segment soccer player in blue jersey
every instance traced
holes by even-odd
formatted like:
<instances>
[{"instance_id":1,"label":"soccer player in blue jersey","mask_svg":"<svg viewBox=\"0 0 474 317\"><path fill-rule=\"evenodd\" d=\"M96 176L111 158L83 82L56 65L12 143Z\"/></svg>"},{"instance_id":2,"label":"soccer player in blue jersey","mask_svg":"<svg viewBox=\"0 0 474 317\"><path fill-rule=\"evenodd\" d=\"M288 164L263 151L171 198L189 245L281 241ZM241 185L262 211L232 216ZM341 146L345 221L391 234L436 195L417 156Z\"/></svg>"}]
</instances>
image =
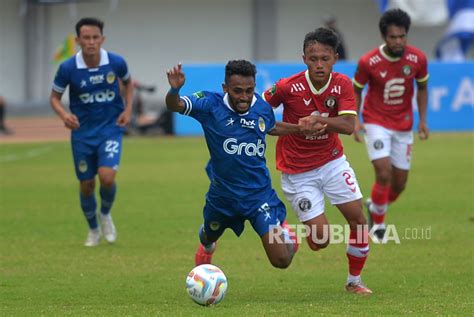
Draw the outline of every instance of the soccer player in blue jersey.
<instances>
[{"instance_id":1,"label":"soccer player in blue jersey","mask_svg":"<svg viewBox=\"0 0 474 317\"><path fill-rule=\"evenodd\" d=\"M133 89L131 83L131 79L126 62L121 56L108 52L101 47L105 39L103 35L103 22L95 18L84 18L76 23L76 43L82 48L77 54L61 64L55 77L50 98L51 107L63 121L65 126L71 130L71 143L76 175L80 183L80 204L89 226L89 230L86 241L85 246L97 246L101 238L101 231L109 243L115 242L117 234L110 212L116 193L115 177L119 166L122 147L122 136L131 117ZM95 180L97 174L100 182L101 211L100 216L101 227L100 231L96 215ZM68 85L69 89L70 113L65 109L61 102L61 98ZM123 82L125 106L119 88L119 81Z\"/></svg>"},{"instance_id":2,"label":"soccer player in blue jersey","mask_svg":"<svg viewBox=\"0 0 474 317\"><path fill-rule=\"evenodd\" d=\"M168 80L171 88L166 96L166 103L169 110L190 116L200 122L203 128L210 156L210 160L206 169L211 182L203 212L204 222L199 231L200 244L195 257L195 265L211 263L212 255L216 247L216 242L226 228L230 228L239 236L244 229L244 221L248 220L259 235L267 255L272 265L279 268L285 268L290 265L292 258L298 247L294 233L290 231L286 221L286 209L271 186L271 181L264 154L266 149L265 134L279 135L300 132L299 126L295 124L276 122L272 108L255 93L255 83L256 67L251 63L244 60L228 61L225 71L224 94L204 91L195 93L189 96L180 96L179 91L185 82L185 76L180 63L167 72ZM282 239L272 241L271 235L276 227Z\"/></svg>"}]
</instances>

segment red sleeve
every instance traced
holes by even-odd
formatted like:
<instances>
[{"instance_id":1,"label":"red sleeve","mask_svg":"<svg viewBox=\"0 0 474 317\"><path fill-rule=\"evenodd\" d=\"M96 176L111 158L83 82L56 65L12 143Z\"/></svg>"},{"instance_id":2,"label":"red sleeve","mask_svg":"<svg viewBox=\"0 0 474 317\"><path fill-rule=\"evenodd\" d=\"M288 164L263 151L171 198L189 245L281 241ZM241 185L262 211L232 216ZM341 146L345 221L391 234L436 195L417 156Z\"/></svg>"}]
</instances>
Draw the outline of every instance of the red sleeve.
<instances>
[{"instance_id":1,"label":"red sleeve","mask_svg":"<svg viewBox=\"0 0 474 317\"><path fill-rule=\"evenodd\" d=\"M419 69L415 77L416 81L419 82L423 82L427 81L429 76L427 66L427 60L425 55L424 54L420 54L419 57L420 62L419 65Z\"/></svg>"},{"instance_id":2,"label":"red sleeve","mask_svg":"<svg viewBox=\"0 0 474 317\"><path fill-rule=\"evenodd\" d=\"M352 84L349 78L345 77L343 81L341 81L341 95L338 104L338 115L349 114L357 115L357 109L355 100L354 91Z\"/></svg>"},{"instance_id":3,"label":"red sleeve","mask_svg":"<svg viewBox=\"0 0 474 317\"><path fill-rule=\"evenodd\" d=\"M359 60L358 64L353 80L354 85L362 89L367 82L368 82L369 78L368 64L366 63L364 57L363 57Z\"/></svg>"},{"instance_id":4,"label":"red sleeve","mask_svg":"<svg viewBox=\"0 0 474 317\"><path fill-rule=\"evenodd\" d=\"M271 88L268 89L262 94L262 98L272 106L272 107L277 108L283 101L283 95L282 80L279 80L278 82L274 84Z\"/></svg>"}]
</instances>

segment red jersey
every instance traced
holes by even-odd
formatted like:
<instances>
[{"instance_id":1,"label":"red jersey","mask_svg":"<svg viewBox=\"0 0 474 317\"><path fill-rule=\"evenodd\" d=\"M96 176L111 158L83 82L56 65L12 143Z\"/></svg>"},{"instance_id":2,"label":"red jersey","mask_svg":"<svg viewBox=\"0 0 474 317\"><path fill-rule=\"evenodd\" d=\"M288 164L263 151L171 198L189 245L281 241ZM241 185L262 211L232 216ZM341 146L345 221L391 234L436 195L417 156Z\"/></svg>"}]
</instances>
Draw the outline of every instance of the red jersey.
<instances>
[{"instance_id":1,"label":"red jersey","mask_svg":"<svg viewBox=\"0 0 474 317\"><path fill-rule=\"evenodd\" d=\"M406 46L403 56L399 58L394 58L387 55L383 50L384 44L378 48L372 50L361 57L353 81L355 86L362 88L368 83L368 91L364 103L362 114L364 122L378 124L386 128L399 131L408 131L412 129L413 121L413 108L412 101L414 90L414 79L419 82L423 82L428 81L427 60L423 52L412 46Z\"/></svg>"},{"instance_id":2,"label":"red jersey","mask_svg":"<svg viewBox=\"0 0 474 317\"><path fill-rule=\"evenodd\" d=\"M354 93L351 80L347 76L333 71L327 84L318 91L310 81L308 71L304 71L290 77L282 79L263 93L263 97L273 108L283 104L283 121L298 124L298 119L311 115L320 115L324 117L334 117L345 114L356 115L356 107ZM292 135L280 136L277 141L276 154L276 161L277 169L288 174L302 173L319 167L343 155L343 148L337 132L327 132L326 134L316 137L312 136Z\"/></svg>"}]
</instances>

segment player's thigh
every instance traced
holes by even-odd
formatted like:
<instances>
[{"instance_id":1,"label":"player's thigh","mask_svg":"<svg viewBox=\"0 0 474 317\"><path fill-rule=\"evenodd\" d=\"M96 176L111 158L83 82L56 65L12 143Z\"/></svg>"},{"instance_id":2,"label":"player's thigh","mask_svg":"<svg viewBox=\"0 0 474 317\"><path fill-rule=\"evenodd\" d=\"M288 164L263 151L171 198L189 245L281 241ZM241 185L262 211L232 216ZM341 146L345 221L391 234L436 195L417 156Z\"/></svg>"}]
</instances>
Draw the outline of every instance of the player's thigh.
<instances>
[{"instance_id":1,"label":"player's thigh","mask_svg":"<svg viewBox=\"0 0 474 317\"><path fill-rule=\"evenodd\" d=\"M391 151L391 131L382 127L378 125L372 124L365 124L365 128L366 132L364 136L366 146L370 162L375 160L386 157L390 157Z\"/></svg>"},{"instance_id":2,"label":"player's thigh","mask_svg":"<svg viewBox=\"0 0 474 317\"><path fill-rule=\"evenodd\" d=\"M290 203L293 210L301 222L304 222L317 217L324 213L324 196L322 188L320 184L320 177L318 171L314 170L308 172L297 174L289 174L283 173L281 177L281 182L282 190L286 198Z\"/></svg>"},{"instance_id":3,"label":"player's thigh","mask_svg":"<svg viewBox=\"0 0 474 317\"><path fill-rule=\"evenodd\" d=\"M395 132L393 136L392 146L391 153L391 161L392 165L399 169L404 170L409 170L411 166L412 151L413 139L413 134L410 130L406 132Z\"/></svg>"},{"instance_id":4,"label":"player's thigh","mask_svg":"<svg viewBox=\"0 0 474 317\"><path fill-rule=\"evenodd\" d=\"M279 232L280 236L276 239L272 239L271 235L276 233L269 231L261 237L262 244L266 254L269 260L274 267L284 268L288 267L292 259L292 255L290 251L290 246L285 241L283 235ZM275 230L276 232L280 230Z\"/></svg>"},{"instance_id":5,"label":"player's thigh","mask_svg":"<svg viewBox=\"0 0 474 317\"><path fill-rule=\"evenodd\" d=\"M307 241L312 249L318 249L324 247L328 245L330 241L330 232L329 223L324 213L318 216L307 221L303 222L304 226L299 232L306 237ZM313 244L315 244L317 248L313 248Z\"/></svg>"},{"instance_id":6,"label":"player's thigh","mask_svg":"<svg viewBox=\"0 0 474 317\"><path fill-rule=\"evenodd\" d=\"M258 200L250 204L246 204L241 207L252 211L246 215L246 216L257 234L261 237L265 235L275 227L277 227L286 220L286 209L284 204L278 197L275 191L272 189L265 195L263 195L264 199Z\"/></svg>"},{"instance_id":7,"label":"player's thigh","mask_svg":"<svg viewBox=\"0 0 474 317\"><path fill-rule=\"evenodd\" d=\"M219 239L219 238L227 228L232 229L237 236L240 236L244 229L244 223L245 219L237 216L230 216L231 214L235 214L232 204L226 201L226 198L218 197L209 198L209 195L206 199L206 203L203 209L204 226L204 230L209 241L213 242Z\"/></svg>"},{"instance_id":8,"label":"player's thigh","mask_svg":"<svg viewBox=\"0 0 474 317\"><path fill-rule=\"evenodd\" d=\"M94 179L97 172L97 162L96 147L85 143L72 140L71 143L71 147L73 156L73 160L76 176L79 181L85 181L89 180Z\"/></svg>"},{"instance_id":9,"label":"player's thigh","mask_svg":"<svg viewBox=\"0 0 474 317\"><path fill-rule=\"evenodd\" d=\"M335 205L340 211L343 215L350 226L352 230L356 230L359 226L367 224L366 219L363 213L363 207L362 199L357 200Z\"/></svg>"},{"instance_id":10,"label":"player's thigh","mask_svg":"<svg viewBox=\"0 0 474 317\"><path fill-rule=\"evenodd\" d=\"M107 167L112 169L116 171L119 167L122 149L122 134L115 134L117 135L112 135L104 139L99 146L97 151L98 163L98 167Z\"/></svg>"}]
</instances>

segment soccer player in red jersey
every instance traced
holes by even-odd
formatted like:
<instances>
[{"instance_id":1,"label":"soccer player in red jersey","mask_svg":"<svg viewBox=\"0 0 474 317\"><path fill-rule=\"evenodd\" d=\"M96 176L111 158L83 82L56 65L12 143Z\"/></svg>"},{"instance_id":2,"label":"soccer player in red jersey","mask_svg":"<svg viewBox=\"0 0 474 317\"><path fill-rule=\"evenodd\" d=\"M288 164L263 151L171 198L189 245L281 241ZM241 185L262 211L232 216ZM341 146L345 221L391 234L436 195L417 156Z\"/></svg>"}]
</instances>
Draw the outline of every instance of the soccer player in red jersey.
<instances>
[{"instance_id":1,"label":"soccer player in red jersey","mask_svg":"<svg viewBox=\"0 0 474 317\"><path fill-rule=\"evenodd\" d=\"M412 100L414 92L414 80L417 84L416 100L418 105L419 119L418 131L420 140L427 140L429 133L426 118L428 93L427 88L427 81L429 76L427 70L427 60L423 52L416 48L407 44L407 36L410 25L410 18L407 13L399 9L392 9L384 13L379 22L380 32L385 43L379 47L373 49L361 57L353 81L357 106L360 107L363 86L368 83L368 90L362 111L363 125L357 119L354 136L356 141L360 142L359 131L365 130L365 141L370 159L374 167L375 173L375 182L372 188L371 198L366 201L369 214L369 224L373 229L375 236L383 241L385 230L384 218L389 204L395 201L406 186L412 151L413 137L412 129L413 121L413 109Z\"/></svg>"},{"instance_id":2,"label":"soccer player in red jersey","mask_svg":"<svg viewBox=\"0 0 474 317\"><path fill-rule=\"evenodd\" d=\"M307 241L311 249L316 251L327 246L329 242L329 224L324 212L324 194L341 211L350 226L350 239L347 249L347 255L349 263L349 274L345 290L355 293L368 294L373 292L362 284L360 274L364 266L369 250L366 221L363 214L362 197L354 172L346 159L338 133L350 135L353 131L357 114L352 82L347 76L331 71L338 58L336 51L339 41L337 35L328 28L319 28L313 32L306 34L303 46L303 60L308 69L290 77L279 80L274 86L263 93L264 99L275 108L283 103L283 122L296 123L300 122L310 127L317 122L326 126L323 132L306 135L293 135L279 136L276 151L277 169L282 172L282 188L285 195L299 219L309 230Z\"/></svg>"}]
</instances>

